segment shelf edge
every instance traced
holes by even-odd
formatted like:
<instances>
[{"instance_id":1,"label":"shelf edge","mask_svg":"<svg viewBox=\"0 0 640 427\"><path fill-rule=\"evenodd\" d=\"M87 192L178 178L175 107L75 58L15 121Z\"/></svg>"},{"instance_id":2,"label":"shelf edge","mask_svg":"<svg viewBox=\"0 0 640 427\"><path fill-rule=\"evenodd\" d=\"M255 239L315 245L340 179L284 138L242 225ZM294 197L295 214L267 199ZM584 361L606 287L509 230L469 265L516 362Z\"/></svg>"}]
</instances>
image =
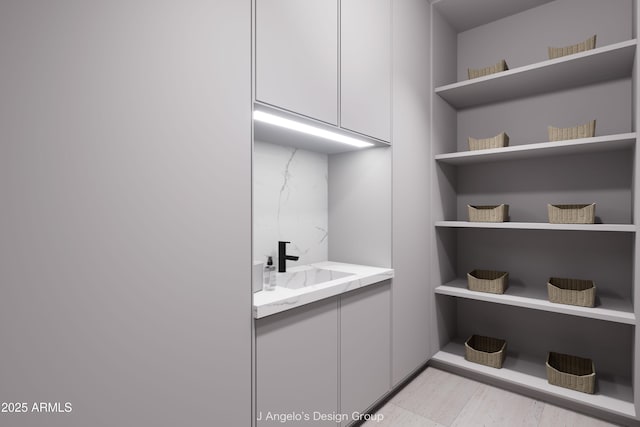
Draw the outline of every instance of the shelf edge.
<instances>
[{"instance_id":1,"label":"shelf edge","mask_svg":"<svg viewBox=\"0 0 640 427\"><path fill-rule=\"evenodd\" d=\"M483 293L471 293L472 291L445 284L434 289L436 294L487 302L548 312L551 312L585 318L631 325L636 325L636 318L635 313L596 307L591 309L596 311L590 313L575 306L558 304L557 306L545 304L541 303L549 301L533 298L510 295L503 296L503 295Z\"/></svg>"},{"instance_id":2,"label":"shelf edge","mask_svg":"<svg viewBox=\"0 0 640 427\"><path fill-rule=\"evenodd\" d=\"M526 153L536 153L547 152L551 155L556 151L573 148L578 152L580 147L598 147L605 148L604 146L609 143L623 143L630 140L629 146L633 146L637 137L637 132L629 132L620 134L608 135L555 142L549 141L519 145L501 148L471 151L463 151L438 154L434 156L434 160L446 163L456 164L456 160L467 160L477 159L480 161L486 157L492 156L499 157L522 152L524 160ZM497 161L498 159L492 159Z\"/></svg>"},{"instance_id":3,"label":"shelf edge","mask_svg":"<svg viewBox=\"0 0 640 427\"><path fill-rule=\"evenodd\" d=\"M500 223L457 221L436 221L434 225L441 228L463 228L486 229L508 229L566 231L604 232L619 232L636 233L636 226L633 224L554 224L543 222L504 222Z\"/></svg>"}]
</instances>

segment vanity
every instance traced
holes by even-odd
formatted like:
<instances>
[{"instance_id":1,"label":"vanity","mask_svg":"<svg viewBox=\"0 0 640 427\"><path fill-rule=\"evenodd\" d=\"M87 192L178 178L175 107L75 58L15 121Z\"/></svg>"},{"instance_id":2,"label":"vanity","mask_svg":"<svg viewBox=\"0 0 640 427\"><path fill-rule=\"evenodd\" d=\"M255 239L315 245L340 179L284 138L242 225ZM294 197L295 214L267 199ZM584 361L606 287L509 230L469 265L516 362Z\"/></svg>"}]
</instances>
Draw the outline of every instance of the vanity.
<instances>
[{"instance_id":1,"label":"vanity","mask_svg":"<svg viewBox=\"0 0 640 427\"><path fill-rule=\"evenodd\" d=\"M391 316L393 279L392 259L391 53L390 0L327 2L323 0L306 2L259 0L253 4L256 10L254 60L253 231L253 260L265 263L270 256L280 271L284 259L286 272L276 273L276 288L253 293L255 416L257 427L287 425L348 426L386 395L398 381L392 378ZM398 376L405 377L402 370L395 371Z\"/></svg>"},{"instance_id":2,"label":"vanity","mask_svg":"<svg viewBox=\"0 0 640 427\"><path fill-rule=\"evenodd\" d=\"M355 421L368 408L391 390L391 360L390 300L392 269L371 267L343 263L325 262L309 266L297 267L282 275L282 280L288 280L292 288L277 286L275 290L257 292L254 297L255 332L256 338L256 417L258 426L281 425L280 416L304 425L305 419L310 425L345 426ZM323 276L329 280L316 283Z\"/></svg>"},{"instance_id":3,"label":"vanity","mask_svg":"<svg viewBox=\"0 0 640 427\"><path fill-rule=\"evenodd\" d=\"M349 425L391 390L391 293L394 271L391 266L391 151L388 145L360 150L337 148L332 145L256 126L253 161L254 181L254 260L263 263L271 256L274 264L284 268L286 272L276 273L276 288L253 293L255 410L257 427L282 425L282 419L293 425ZM254 270L254 279L262 279L261 268ZM279 265L283 254L286 258L284 266ZM280 242L289 242L283 251Z\"/></svg>"},{"instance_id":4,"label":"vanity","mask_svg":"<svg viewBox=\"0 0 640 427\"><path fill-rule=\"evenodd\" d=\"M334 426L350 424L392 390L391 329L391 294L394 271L391 266L391 151L389 146L355 151L336 152L324 145L294 146L276 144L292 139L260 131L255 133L254 152L254 260L262 263L270 256L278 266L281 253L298 259L285 261L286 272L276 274L275 290L261 290L253 294L254 344L255 417L257 427L282 425L283 419L292 425ZM281 241L290 241L285 252L278 247ZM253 276L262 279L261 271L258 267Z\"/></svg>"}]
</instances>

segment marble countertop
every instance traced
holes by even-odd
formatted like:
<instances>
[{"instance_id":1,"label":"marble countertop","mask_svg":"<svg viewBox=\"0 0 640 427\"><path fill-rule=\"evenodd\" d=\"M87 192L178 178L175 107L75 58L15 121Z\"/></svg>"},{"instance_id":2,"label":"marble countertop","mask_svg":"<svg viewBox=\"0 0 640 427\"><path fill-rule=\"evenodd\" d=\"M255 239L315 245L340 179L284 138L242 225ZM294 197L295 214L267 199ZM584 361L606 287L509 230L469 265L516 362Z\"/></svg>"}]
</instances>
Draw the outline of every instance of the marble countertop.
<instances>
[{"instance_id":1,"label":"marble countertop","mask_svg":"<svg viewBox=\"0 0 640 427\"><path fill-rule=\"evenodd\" d=\"M323 299L342 294L352 290L393 278L394 269L342 263L328 261L290 268L286 273L277 273L279 283L285 284L287 286L276 286L275 290L267 291L263 290L253 294L253 310L254 318L260 318L288 310ZM329 280L314 284L313 273L319 269L331 276L327 276ZM338 278L333 278L333 273Z\"/></svg>"}]
</instances>

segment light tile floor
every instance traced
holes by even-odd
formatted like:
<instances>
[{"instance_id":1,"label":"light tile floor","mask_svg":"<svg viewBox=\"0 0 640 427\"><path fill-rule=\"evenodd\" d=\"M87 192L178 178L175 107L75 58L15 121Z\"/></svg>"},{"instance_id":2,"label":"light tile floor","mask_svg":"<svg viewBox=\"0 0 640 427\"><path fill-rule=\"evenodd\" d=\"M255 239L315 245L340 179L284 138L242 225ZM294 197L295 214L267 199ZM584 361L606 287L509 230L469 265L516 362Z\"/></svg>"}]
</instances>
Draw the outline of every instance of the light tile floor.
<instances>
[{"instance_id":1,"label":"light tile floor","mask_svg":"<svg viewBox=\"0 0 640 427\"><path fill-rule=\"evenodd\" d=\"M385 416L382 421L367 421L362 427L471 427L478 426L495 427L603 427L615 425L546 403L430 367L428 367L381 408L377 413Z\"/></svg>"}]
</instances>

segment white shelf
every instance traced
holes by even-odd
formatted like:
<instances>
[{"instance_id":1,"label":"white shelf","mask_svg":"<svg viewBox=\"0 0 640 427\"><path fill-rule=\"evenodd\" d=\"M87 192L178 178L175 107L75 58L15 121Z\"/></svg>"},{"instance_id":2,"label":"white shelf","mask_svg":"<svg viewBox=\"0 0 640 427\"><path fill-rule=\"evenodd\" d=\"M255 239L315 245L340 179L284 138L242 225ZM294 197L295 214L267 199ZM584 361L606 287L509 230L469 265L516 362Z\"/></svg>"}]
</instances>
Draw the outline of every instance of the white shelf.
<instances>
[{"instance_id":1,"label":"white shelf","mask_svg":"<svg viewBox=\"0 0 640 427\"><path fill-rule=\"evenodd\" d=\"M634 147L637 136L636 132L594 137L555 142L545 142L513 146L501 148L440 154L435 156L436 161L454 165L462 165L498 161L508 161L543 157L611 151Z\"/></svg>"},{"instance_id":2,"label":"white shelf","mask_svg":"<svg viewBox=\"0 0 640 427\"><path fill-rule=\"evenodd\" d=\"M635 317L631 302L623 299L604 295L598 295L601 305L593 308L553 303L547 300L546 286L540 286L520 288L508 288L505 294L494 294L468 290L466 279L457 279L435 289L436 294L451 296L514 306L602 320L626 324L635 325Z\"/></svg>"},{"instance_id":3,"label":"white shelf","mask_svg":"<svg viewBox=\"0 0 640 427\"><path fill-rule=\"evenodd\" d=\"M634 39L572 55L545 61L470 80L459 82L436 88L434 92L455 108L460 109L539 94L592 84L631 76L636 48L636 40Z\"/></svg>"},{"instance_id":4,"label":"white shelf","mask_svg":"<svg viewBox=\"0 0 640 427\"><path fill-rule=\"evenodd\" d=\"M534 358L520 353L517 358L508 353L502 369L497 369L466 361L464 357L464 344L457 342L452 342L448 344L431 359L431 363L437 366L451 367L456 369L478 374L536 392L541 392L548 395L578 404L611 412L626 417L635 417L635 411L632 388L628 380L617 378L612 381L603 380L601 376L597 378L596 394L587 394L549 384L547 380L544 359Z\"/></svg>"},{"instance_id":5,"label":"white shelf","mask_svg":"<svg viewBox=\"0 0 640 427\"><path fill-rule=\"evenodd\" d=\"M479 222L457 221L437 221L435 224L436 227L461 228L475 228L498 229L519 229L542 230L582 231L599 232L636 232L636 226L632 224L560 224L540 223L518 222L503 222L499 223Z\"/></svg>"}]
</instances>

